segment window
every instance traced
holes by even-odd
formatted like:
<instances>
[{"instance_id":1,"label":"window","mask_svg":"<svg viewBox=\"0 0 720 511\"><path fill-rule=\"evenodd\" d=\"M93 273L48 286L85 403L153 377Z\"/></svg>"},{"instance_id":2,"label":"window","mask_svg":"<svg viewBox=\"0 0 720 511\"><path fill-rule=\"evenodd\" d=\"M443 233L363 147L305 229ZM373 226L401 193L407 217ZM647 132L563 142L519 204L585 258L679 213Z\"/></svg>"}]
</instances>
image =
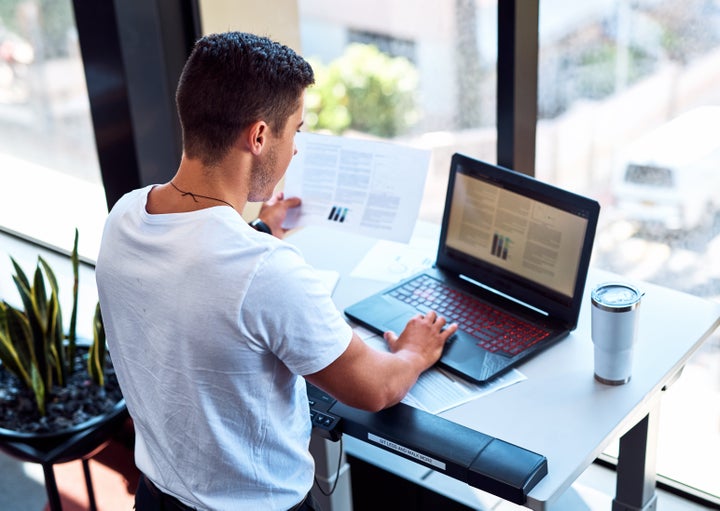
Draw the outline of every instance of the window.
<instances>
[{"instance_id":1,"label":"window","mask_svg":"<svg viewBox=\"0 0 720 511\"><path fill-rule=\"evenodd\" d=\"M415 45L413 41L400 39L385 35L366 31L350 29L348 33L348 41L351 43L356 42L361 44L372 45L376 47L382 52L394 57L403 57L407 59L412 63L416 63L415 50Z\"/></svg>"},{"instance_id":2,"label":"window","mask_svg":"<svg viewBox=\"0 0 720 511\"><path fill-rule=\"evenodd\" d=\"M689 185L664 162L627 160L630 143L694 107L720 104L720 43L717 29L720 6L699 0L680 4L671 0L582 2L540 1L538 112L535 173L538 178L598 199L603 207L592 265L635 279L644 280L710 298L720 296L717 280L720 268L715 248L720 231L719 199L700 200L704 193ZM358 34L371 34L361 42L372 44L390 57L405 55L417 71L414 99L419 115L402 131L386 137L433 150L433 154L420 219L440 221L449 156L456 151L495 162L495 104L497 1L464 1L428 4L400 0L355 8L346 3L341 10L334 1L300 0L299 7L303 53L325 65L344 58L345 47L358 40ZM720 480L713 476L712 464L720 457L720 337L716 333L690 362L678 382L668 390L661 407L660 443L657 467L660 475L709 494L720 495ZM412 41L415 58L393 49L388 41ZM694 182L707 190L720 188L698 179ZM343 132L349 137L366 130L349 128ZM383 17L370 15L381 8Z\"/></svg>"},{"instance_id":3,"label":"window","mask_svg":"<svg viewBox=\"0 0 720 511\"><path fill-rule=\"evenodd\" d=\"M344 3L341 9L333 0L299 0L302 54L311 60L319 76L315 90L330 96L340 87L344 90L352 89L349 83L338 83L325 87L323 69L356 69L358 73L367 74L366 66L354 65L353 60L368 59L367 54L384 61L382 76L377 77L384 85L380 96L382 102L366 103L368 87L364 86L357 95L357 114L340 126L329 121L323 124L313 123L313 92L306 101L307 123L314 130L325 130L350 136L361 134L393 139L401 143L432 150L433 154L420 213L421 219L439 222L442 214L450 157L455 151L490 161L495 161L496 143L495 117L496 101L497 7L495 2L468 0L449 2L398 0L392 2ZM392 129L378 129L377 124L388 115L388 111L393 111ZM367 47L361 55L357 47L358 43ZM322 106L327 116L328 110L327 100ZM352 109L353 104L336 107ZM383 17L372 14L383 11ZM353 101L352 91L347 96ZM372 121L361 122L366 117Z\"/></svg>"},{"instance_id":4,"label":"window","mask_svg":"<svg viewBox=\"0 0 720 511\"><path fill-rule=\"evenodd\" d=\"M0 202L0 227L40 241L68 252L73 248L74 228L78 228L81 256L94 260L107 210L97 157L82 63L70 0L60 0L52 2L11 0L0 3L0 189L3 193Z\"/></svg>"},{"instance_id":5,"label":"window","mask_svg":"<svg viewBox=\"0 0 720 511\"><path fill-rule=\"evenodd\" d=\"M676 2L670 0L648 1L568 2L541 0L537 149L536 172L537 176L597 198L603 206L592 265L635 279L648 281L711 299L719 297L720 261L714 251L720 232L720 185L714 181L720 173L716 151L718 127L706 129L702 111L713 105L720 105L720 44L717 28L720 5L702 1ZM662 401L657 466L660 475L706 493L720 496L717 460L720 456L720 337L716 332L690 361L679 380L668 390ZM668 137L670 122L685 113L694 116L692 122ZM718 126L720 109L712 109L708 121ZM683 153L690 143L695 148L687 158ZM698 149L708 141L713 147L707 151Z\"/></svg>"},{"instance_id":6,"label":"window","mask_svg":"<svg viewBox=\"0 0 720 511\"><path fill-rule=\"evenodd\" d=\"M630 183L643 184L660 187L671 187L673 183L673 177L669 168L646 165L628 164L625 174L625 181Z\"/></svg>"}]
</instances>

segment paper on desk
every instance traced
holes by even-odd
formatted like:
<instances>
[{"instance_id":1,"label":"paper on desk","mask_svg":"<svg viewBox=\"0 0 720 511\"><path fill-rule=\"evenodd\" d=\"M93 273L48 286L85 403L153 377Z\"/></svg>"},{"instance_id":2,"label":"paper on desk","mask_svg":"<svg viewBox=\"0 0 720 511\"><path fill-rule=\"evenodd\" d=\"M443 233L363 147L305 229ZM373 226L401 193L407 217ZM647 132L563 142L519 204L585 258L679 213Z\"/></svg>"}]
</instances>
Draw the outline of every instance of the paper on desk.
<instances>
[{"instance_id":1,"label":"paper on desk","mask_svg":"<svg viewBox=\"0 0 720 511\"><path fill-rule=\"evenodd\" d=\"M406 242L410 239L418 214L430 160L430 151L384 142L302 132L296 135L295 141L298 152L291 161L285 177L284 192L286 196L300 196L302 205L289 211L284 226L290 228L312 225L320 225L382 239Z\"/></svg>"},{"instance_id":2,"label":"paper on desk","mask_svg":"<svg viewBox=\"0 0 720 511\"><path fill-rule=\"evenodd\" d=\"M517 369L513 369L499 376L484 384L477 384L469 382L448 372L438 368L431 368L423 373L402 402L406 404L433 414L438 414L467 402L489 394L527 379L527 377ZM389 351L383 337L357 325L354 330L365 342L376 349L383 351Z\"/></svg>"},{"instance_id":3,"label":"paper on desk","mask_svg":"<svg viewBox=\"0 0 720 511\"><path fill-rule=\"evenodd\" d=\"M365 256L351 272L352 277L384 281L394 283L410 276L424 268L431 266L434 262L437 249L437 239L422 238L414 239L408 244L382 240L377 241Z\"/></svg>"}]
</instances>

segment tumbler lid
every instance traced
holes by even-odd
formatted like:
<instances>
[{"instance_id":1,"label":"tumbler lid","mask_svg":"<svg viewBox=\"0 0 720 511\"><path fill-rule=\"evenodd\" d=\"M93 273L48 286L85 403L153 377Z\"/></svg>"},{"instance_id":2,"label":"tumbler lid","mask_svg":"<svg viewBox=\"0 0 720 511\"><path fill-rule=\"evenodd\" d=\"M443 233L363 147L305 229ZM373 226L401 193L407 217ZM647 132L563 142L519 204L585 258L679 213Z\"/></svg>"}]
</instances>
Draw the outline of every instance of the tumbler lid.
<instances>
[{"instance_id":1,"label":"tumbler lid","mask_svg":"<svg viewBox=\"0 0 720 511\"><path fill-rule=\"evenodd\" d=\"M637 307L643 294L635 287L631 285L622 283L611 282L598 285L592 290L591 295L592 304L600 309L611 312L626 312L632 310Z\"/></svg>"}]
</instances>

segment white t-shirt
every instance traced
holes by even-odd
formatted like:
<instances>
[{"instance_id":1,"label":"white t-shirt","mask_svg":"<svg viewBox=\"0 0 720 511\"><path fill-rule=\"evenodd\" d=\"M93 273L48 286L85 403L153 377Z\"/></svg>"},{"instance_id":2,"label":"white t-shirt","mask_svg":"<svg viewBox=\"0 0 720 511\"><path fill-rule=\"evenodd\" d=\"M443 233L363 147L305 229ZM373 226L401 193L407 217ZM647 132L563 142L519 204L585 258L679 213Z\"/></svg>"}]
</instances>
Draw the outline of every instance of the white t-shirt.
<instances>
[{"instance_id":1,"label":"white t-shirt","mask_svg":"<svg viewBox=\"0 0 720 511\"><path fill-rule=\"evenodd\" d=\"M95 272L110 354L136 431L135 457L138 468L165 492L198 509L254 509L273 510L288 509L300 501L313 485L314 462L308 450L311 431L305 382L300 376L320 371L340 356L348 346L353 333L318 276L292 245L253 229L231 207L219 206L186 213L150 215L144 210L150 186L126 194L113 208L107 220Z\"/></svg>"}]
</instances>

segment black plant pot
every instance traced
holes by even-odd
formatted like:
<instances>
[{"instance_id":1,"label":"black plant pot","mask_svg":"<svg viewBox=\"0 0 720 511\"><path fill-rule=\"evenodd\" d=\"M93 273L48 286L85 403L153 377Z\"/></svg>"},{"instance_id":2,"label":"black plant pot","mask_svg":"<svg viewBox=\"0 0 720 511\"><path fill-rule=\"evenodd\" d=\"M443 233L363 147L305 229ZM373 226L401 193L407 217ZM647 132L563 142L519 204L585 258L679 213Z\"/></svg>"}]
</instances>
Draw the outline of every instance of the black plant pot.
<instances>
[{"instance_id":1,"label":"black plant pot","mask_svg":"<svg viewBox=\"0 0 720 511\"><path fill-rule=\"evenodd\" d=\"M88 460L106 446L116 433L120 431L129 417L124 398L119 397L117 402L109 409L77 424L49 431L18 431L0 427L0 450L22 461L41 464L44 472L46 489L51 511L61 511L61 504L53 470L53 465L82 459L91 510L96 509L89 469ZM80 351L85 349L81 346Z\"/></svg>"},{"instance_id":2,"label":"black plant pot","mask_svg":"<svg viewBox=\"0 0 720 511\"><path fill-rule=\"evenodd\" d=\"M87 370L87 361L89 350L89 341L80 339L76 349L72 370L68 371L63 385L56 384L46 395L45 416L40 416L33 392L24 385L19 378L0 364L0 444L7 442L21 443L40 450L49 450L70 438L83 434L87 430L104 429L104 424L108 422L112 423L114 418L125 411L125 403L119 388L110 357L106 353L104 386L100 386L92 382Z\"/></svg>"},{"instance_id":3,"label":"black plant pot","mask_svg":"<svg viewBox=\"0 0 720 511\"><path fill-rule=\"evenodd\" d=\"M121 399L110 412L104 415L95 417L79 424L60 431L45 433L26 433L0 428L0 450L24 461L39 463L62 463L90 456L106 443L128 417L125 401Z\"/></svg>"},{"instance_id":4,"label":"black plant pot","mask_svg":"<svg viewBox=\"0 0 720 511\"><path fill-rule=\"evenodd\" d=\"M80 459L82 463L91 511L97 511L89 468L88 460L106 446L116 432L120 430L129 416L124 399L121 399L109 413L94 418L65 430L51 433L23 433L0 428L0 450L23 461L42 464L50 511L62 511L62 506L53 469L54 464L63 463Z\"/></svg>"}]
</instances>

